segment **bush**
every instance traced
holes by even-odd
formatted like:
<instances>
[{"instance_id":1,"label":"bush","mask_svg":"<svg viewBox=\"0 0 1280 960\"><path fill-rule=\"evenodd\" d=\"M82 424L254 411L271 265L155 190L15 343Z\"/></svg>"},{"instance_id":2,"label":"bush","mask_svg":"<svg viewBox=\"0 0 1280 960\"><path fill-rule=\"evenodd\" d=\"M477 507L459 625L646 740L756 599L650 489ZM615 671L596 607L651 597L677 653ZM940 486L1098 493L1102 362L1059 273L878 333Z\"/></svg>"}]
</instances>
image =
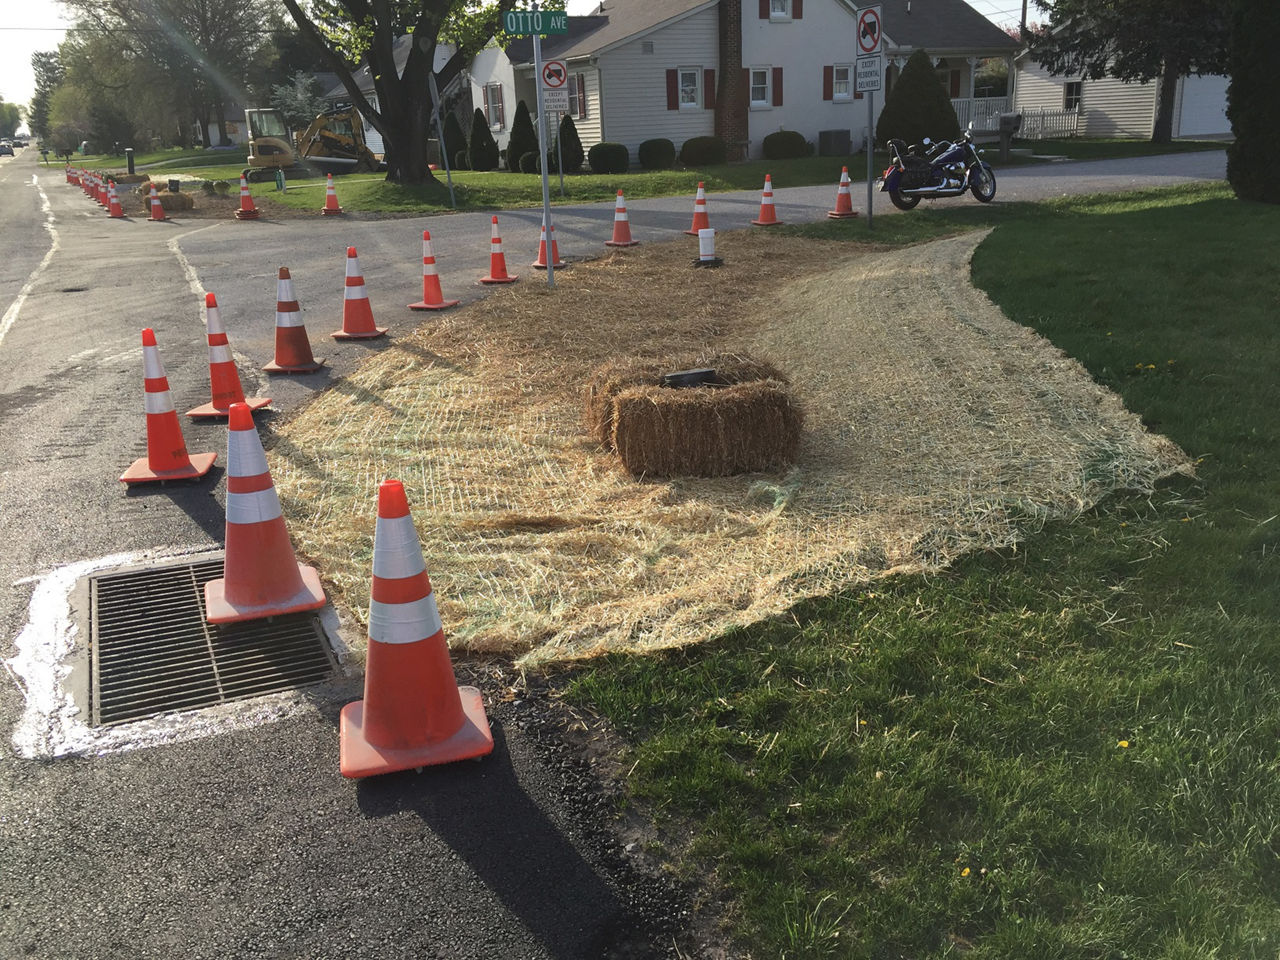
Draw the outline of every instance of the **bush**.
<instances>
[{"instance_id":1,"label":"bush","mask_svg":"<svg viewBox=\"0 0 1280 960\"><path fill-rule=\"evenodd\" d=\"M813 153L812 145L797 131L780 130L764 137L762 144L763 156L767 159L775 160L807 157Z\"/></svg>"},{"instance_id":2,"label":"bush","mask_svg":"<svg viewBox=\"0 0 1280 960\"><path fill-rule=\"evenodd\" d=\"M585 154L574 121L567 113L561 121L557 138L562 148L560 153L564 166L564 172L572 174L581 172L585 158Z\"/></svg>"},{"instance_id":3,"label":"bush","mask_svg":"<svg viewBox=\"0 0 1280 960\"><path fill-rule=\"evenodd\" d=\"M883 146L892 138L900 139L909 144L920 144L925 137L935 140L954 140L960 136L960 127L948 94L935 74L932 60L924 49L918 49L911 56L888 96L876 126L876 142Z\"/></svg>"},{"instance_id":4,"label":"bush","mask_svg":"<svg viewBox=\"0 0 1280 960\"><path fill-rule=\"evenodd\" d=\"M699 136L685 141L680 150L679 157L680 162L686 166L698 167L725 163L727 154L726 145L723 139L715 136Z\"/></svg>"},{"instance_id":5,"label":"bush","mask_svg":"<svg viewBox=\"0 0 1280 960\"><path fill-rule=\"evenodd\" d=\"M1276 100L1279 84L1266 44L1268 35L1273 36L1280 27L1280 9L1273 0L1240 0L1236 6L1232 27L1227 112L1236 138L1227 149L1227 179L1238 198L1280 204L1280 190L1275 171L1276 158L1280 153L1280 101Z\"/></svg>"},{"instance_id":6,"label":"bush","mask_svg":"<svg viewBox=\"0 0 1280 960\"><path fill-rule=\"evenodd\" d=\"M630 162L628 149L624 144L613 142L601 142L594 145L588 153L588 161L593 173L598 174L625 173L629 168Z\"/></svg>"},{"instance_id":7,"label":"bush","mask_svg":"<svg viewBox=\"0 0 1280 960\"><path fill-rule=\"evenodd\" d=\"M443 133L442 156L446 156L452 159L456 157L460 151L467 151L467 142L462 127L454 111L450 110L446 115L443 126Z\"/></svg>"},{"instance_id":8,"label":"bush","mask_svg":"<svg viewBox=\"0 0 1280 960\"><path fill-rule=\"evenodd\" d=\"M541 169L539 161L539 152L536 150L531 150L524 153L519 159L519 171L526 173L539 173Z\"/></svg>"},{"instance_id":9,"label":"bush","mask_svg":"<svg viewBox=\"0 0 1280 960\"><path fill-rule=\"evenodd\" d=\"M507 147L507 169L513 172L523 171L523 158L526 153L537 150L538 140L526 102L520 99L516 108Z\"/></svg>"},{"instance_id":10,"label":"bush","mask_svg":"<svg viewBox=\"0 0 1280 960\"><path fill-rule=\"evenodd\" d=\"M453 170L465 170L469 169L468 160L469 151L466 147L457 151L453 159Z\"/></svg>"},{"instance_id":11,"label":"bush","mask_svg":"<svg viewBox=\"0 0 1280 960\"><path fill-rule=\"evenodd\" d=\"M478 108L474 111L471 137L468 153L468 166L472 171L490 171L496 169L499 163L499 148L491 132L483 112Z\"/></svg>"},{"instance_id":12,"label":"bush","mask_svg":"<svg viewBox=\"0 0 1280 960\"><path fill-rule=\"evenodd\" d=\"M213 182L213 190L220 196L227 196L231 188L229 182L225 180L217 180Z\"/></svg>"},{"instance_id":13,"label":"bush","mask_svg":"<svg viewBox=\"0 0 1280 960\"><path fill-rule=\"evenodd\" d=\"M676 151L673 142L664 138L657 138L643 141L638 148L638 157L640 165L645 169L668 169L675 163Z\"/></svg>"}]
</instances>

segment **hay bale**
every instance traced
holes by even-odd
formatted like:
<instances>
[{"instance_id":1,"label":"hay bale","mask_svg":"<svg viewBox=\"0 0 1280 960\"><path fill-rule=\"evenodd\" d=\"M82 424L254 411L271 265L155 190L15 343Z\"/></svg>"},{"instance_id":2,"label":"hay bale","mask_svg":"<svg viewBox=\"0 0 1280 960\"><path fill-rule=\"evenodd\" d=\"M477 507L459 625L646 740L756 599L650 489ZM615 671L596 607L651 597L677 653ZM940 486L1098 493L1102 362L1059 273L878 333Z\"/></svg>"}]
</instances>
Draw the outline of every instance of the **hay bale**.
<instances>
[{"instance_id":1,"label":"hay bale","mask_svg":"<svg viewBox=\"0 0 1280 960\"><path fill-rule=\"evenodd\" d=\"M712 354L665 363L649 360L612 361L597 369L590 378L584 392L584 423L591 434L605 449L613 449L615 408L614 401L619 394L632 387L660 385L663 374L682 369L711 368L716 371L716 385L725 386L760 380L774 380L785 385L789 379L770 363L737 354Z\"/></svg>"},{"instance_id":2,"label":"hay bale","mask_svg":"<svg viewBox=\"0 0 1280 960\"><path fill-rule=\"evenodd\" d=\"M195 208L194 200L188 194L180 193L158 192L157 198L165 212L189 210Z\"/></svg>"},{"instance_id":3,"label":"hay bale","mask_svg":"<svg viewBox=\"0 0 1280 960\"><path fill-rule=\"evenodd\" d=\"M772 378L741 383L730 386L675 389L652 386L633 386L620 391L613 400L613 446L628 471L637 476L660 477L679 475L718 476L784 467L796 461L804 415L785 384Z\"/></svg>"}]
</instances>

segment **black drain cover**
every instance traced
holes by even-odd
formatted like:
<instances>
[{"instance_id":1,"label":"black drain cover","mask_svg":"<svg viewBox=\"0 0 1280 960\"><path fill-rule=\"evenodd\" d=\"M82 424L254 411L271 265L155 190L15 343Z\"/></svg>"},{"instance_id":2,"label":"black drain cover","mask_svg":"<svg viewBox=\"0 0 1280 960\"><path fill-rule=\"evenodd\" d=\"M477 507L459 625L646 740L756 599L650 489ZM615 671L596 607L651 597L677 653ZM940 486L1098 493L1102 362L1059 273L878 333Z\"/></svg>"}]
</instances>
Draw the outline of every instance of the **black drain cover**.
<instances>
[{"instance_id":1,"label":"black drain cover","mask_svg":"<svg viewBox=\"0 0 1280 960\"><path fill-rule=\"evenodd\" d=\"M117 724L172 711L189 710L321 682L333 676L337 666L315 611L216 627L205 622L203 584L223 575L222 559L211 560L102 574L90 577L92 721L95 726Z\"/></svg>"}]
</instances>

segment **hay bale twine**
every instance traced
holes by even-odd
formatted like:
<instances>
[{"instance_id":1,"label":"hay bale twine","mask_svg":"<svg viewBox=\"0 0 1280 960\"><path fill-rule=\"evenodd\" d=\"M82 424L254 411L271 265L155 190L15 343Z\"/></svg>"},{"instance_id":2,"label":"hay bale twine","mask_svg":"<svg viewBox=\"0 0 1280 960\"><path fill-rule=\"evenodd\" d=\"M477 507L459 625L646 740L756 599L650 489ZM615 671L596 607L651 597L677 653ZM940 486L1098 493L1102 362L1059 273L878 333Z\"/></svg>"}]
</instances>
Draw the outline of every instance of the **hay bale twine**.
<instances>
[{"instance_id":1,"label":"hay bale twine","mask_svg":"<svg viewBox=\"0 0 1280 960\"><path fill-rule=\"evenodd\" d=\"M634 360L612 361L597 369L589 379L584 392L584 423L590 434L606 449L614 449L615 400L619 394L630 388L640 386L659 386L665 373L683 369L711 368L716 371L716 385L727 386L756 380L773 380L785 385L790 381L773 364L736 354L712 354L691 358L684 358L676 363L662 363L652 360Z\"/></svg>"}]
</instances>

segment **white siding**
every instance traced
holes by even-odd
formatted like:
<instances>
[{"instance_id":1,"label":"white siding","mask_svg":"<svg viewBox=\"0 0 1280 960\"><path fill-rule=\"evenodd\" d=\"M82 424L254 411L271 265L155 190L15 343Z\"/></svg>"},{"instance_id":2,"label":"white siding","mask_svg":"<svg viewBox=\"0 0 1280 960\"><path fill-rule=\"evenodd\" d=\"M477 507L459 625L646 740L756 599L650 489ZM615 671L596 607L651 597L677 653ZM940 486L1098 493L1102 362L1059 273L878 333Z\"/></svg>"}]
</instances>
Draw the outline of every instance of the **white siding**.
<instances>
[{"instance_id":1,"label":"white siding","mask_svg":"<svg viewBox=\"0 0 1280 960\"><path fill-rule=\"evenodd\" d=\"M666 70L692 66L715 70L719 85L718 44L718 13L714 7L660 29L599 56L601 82L595 106L601 102L596 115L603 118L603 128L596 133L601 139L623 143L630 149L632 162L637 162L636 152L640 143L648 139L666 137L678 147L688 138L714 134L714 109L667 110ZM653 53L642 53L644 43L652 43Z\"/></svg>"},{"instance_id":2,"label":"white siding","mask_svg":"<svg viewBox=\"0 0 1280 960\"><path fill-rule=\"evenodd\" d=\"M485 100L484 86L489 83L501 83L503 87L503 101L504 121L501 128L489 127L500 149L505 149L508 140L517 102L516 85L512 65L506 54L501 48L491 45L477 55L471 66L471 87L472 103L483 112ZM469 143L471 134L471 125L469 121L462 126Z\"/></svg>"},{"instance_id":3,"label":"white siding","mask_svg":"<svg viewBox=\"0 0 1280 960\"><path fill-rule=\"evenodd\" d=\"M758 5L752 0L742 0L743 67L782 67L783 103L778 107L750 108L748 117L749 139L748 156L760 158L764 136L782 129L798 131L816 147L820 130L849 130L855 145L862 139L867 122L867 100L823 101L824 66L854 63L856 17L838 0L805 0L802 18L777 22L758 18ZM968 94L966 73L961 94ZM876 97L878 107L883 97Z\"/></svg>"},{"instance_id":4,"label":"white siding","mask_svg":"<svg viewBox=\"0 0 1280 960\"><path fill-rule=\"evenodd\" d=\"M1014 109L1022 111L1043 110L1064 110L1064 84L1080 79L1072 76L1052 76L1041 66L1024 58L1017 63Z\"/></svg>"},{"instance_id":5,"label":"white siding","mask_svg":"<svg viewBox=\"0 0 1280 960\"><path fill-rule=\"evenodd\" d=\"M1121 137L1150 138L1154 124L1157 83L1126 83L1110 77L1082 80L1081 114L1078 135L1088 137ZM1018 62L1015 92L1015 108L1024 111L1039 110L1061 110L1065 107L1064 84L1080 78L1068 76L1053 76L1041 66L1024 59Z\"/></svg>"}]
</instances>

